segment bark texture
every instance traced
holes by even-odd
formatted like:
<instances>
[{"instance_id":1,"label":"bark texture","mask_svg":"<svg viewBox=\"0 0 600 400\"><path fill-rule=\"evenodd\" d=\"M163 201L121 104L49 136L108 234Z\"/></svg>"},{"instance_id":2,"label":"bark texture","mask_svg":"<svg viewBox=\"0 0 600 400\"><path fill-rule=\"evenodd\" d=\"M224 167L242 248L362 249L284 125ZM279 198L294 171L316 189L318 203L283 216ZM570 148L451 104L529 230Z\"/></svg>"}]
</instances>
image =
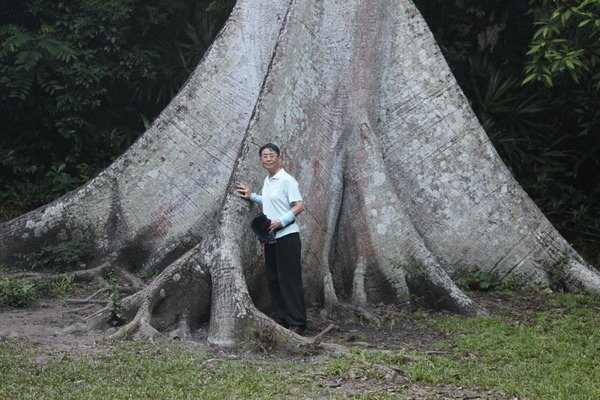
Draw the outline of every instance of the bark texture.
<instances>
[{"instance_id":1,"label":"bark texture","mask_svg":"<svg viewBox=\"0 0 600 400\"><path fill-rule=\"evenodd\" d=\"M452 281L472 271L481 271L531 287L544 287L559 279L569 290L600 292L600 274L571 248L515 181L495 151L451 73L424 20L410 0L277 0L240 0L220 34L183 89L132 148L90 183L50 204L0 226L0 262L13 262L15 254L32 252L44 245L66 241L80 243L89 253L88 267L101 274L109 268L117 269L133 283L138 275L158 275L146 285L137 282L138 291L122 301L124 324L114 337L133 334L153 340L166 334L185 339L208 321L208 342L228 347L252 335L275 336L290 344L308 341L279 327L263 313L268 303L261 248L247 227L259 210L233 194L234 182L244 179L258 191L264 176L258 165L258 146L270 141L282 146L286 169L297 178L308 209L299 218L303 243L303 273L307 304L320 304L331 313L366 312L369 304L383 302L407 307L416 295L441 307L472 316L485 312L459 289ZM85 327L106 326L111 313L107 308L89 318Z\"/></svg>"}]
</instances>

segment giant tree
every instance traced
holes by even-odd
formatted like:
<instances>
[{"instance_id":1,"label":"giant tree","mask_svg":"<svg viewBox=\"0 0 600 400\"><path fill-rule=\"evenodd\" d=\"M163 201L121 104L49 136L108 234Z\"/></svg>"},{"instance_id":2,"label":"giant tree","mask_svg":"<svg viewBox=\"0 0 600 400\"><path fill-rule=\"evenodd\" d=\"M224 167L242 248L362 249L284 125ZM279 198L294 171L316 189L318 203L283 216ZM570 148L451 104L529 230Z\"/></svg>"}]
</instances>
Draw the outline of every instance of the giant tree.
<instances>
[{"instance_id":1,"label":"giant tree","mask_svg":"<svg viewBox=\"0 0 600 400\"><path fill-rule=\"evenodd\" d=\"M127 152L89 183L50 204L1 225L0 262L9 262L44 245L68 241L81 244L90 253L86 269L73 273L83 280L113 272L137 291L122 301L124 323L114 336L132 333L152 340L163 334L186 338L208 320L208 343L232 346L251 332L269 332L293 343L306 340L281 328L263 312L267 303L260 246L247 227L259 210L234 194L235 181L243 179L259 187L263 174L257 164L259 145L275 141L283 147L286 167L299 181L308 208L299 219L302 227L304 282L308 304L317 303L333 315L366 310L370 304L384 302L407 307L416 296L444 308L472 316L486 312L457 287L453 280L476 270L504 279L511 279L527 288L544 287L557 279L572 291L600 291L600 274L590 266L560 236L510 174L475 117L420 14L410 0L317 0L239 0L229 19L185 86L145 133ZM88 328L106 326L112 312L107 307L86 320ZM156 276L146 284L138 276Z\"/></svg>"}]
</instances>

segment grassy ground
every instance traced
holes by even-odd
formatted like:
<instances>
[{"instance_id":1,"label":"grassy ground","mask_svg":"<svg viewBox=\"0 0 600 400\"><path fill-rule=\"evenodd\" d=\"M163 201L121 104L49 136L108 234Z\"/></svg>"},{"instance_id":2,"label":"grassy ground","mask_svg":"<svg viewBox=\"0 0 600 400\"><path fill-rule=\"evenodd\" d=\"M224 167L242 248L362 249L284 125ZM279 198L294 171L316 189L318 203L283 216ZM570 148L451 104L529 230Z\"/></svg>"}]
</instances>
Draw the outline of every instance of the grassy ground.
<instances>
[{"instance_id":1,"label":"grassy ground","mask_svg":"<svg viewBox=\"0 0 600 400\"><path fill-rule=\"evenodd\" d=\"M399 398L430 399L453 398L559 399L600 400L600 298L574 295L542 293L534 295L516 295L504 293L487 297L488 309L499 303L491 318L466 318L438 313L412 313L405 317L425 332L434 332L436 340L386 351L355 347L342 356L305 356L208 353L185 349L179 346L156 346L125 341L109 345L104 351L80 357L66 355L45 357L36 349L17 341L0 342L0 399L141 399L207 399L338 398ZM395 320L396 329L402 329L402 320Z\"/></svg>"},{"instance_id":2,"label":"grassy ground","mask_svg":"<svg viewBox=\"0 0 600 400\"><path fill-rule=\"evenodd\" d=\"M517 313L498 315L488 319L463 320L454 316L429 318L428 323L452 336L450 340L440 343L438 348L445 352L442 357L429 357L429 363L417 363L410 366L412 379L434 383L453 382L457 384L499 388L532 399L600 399L600 300L582 296L556 295L547 297L544 309L530 313Z\"/></svg>"}]
</instances>

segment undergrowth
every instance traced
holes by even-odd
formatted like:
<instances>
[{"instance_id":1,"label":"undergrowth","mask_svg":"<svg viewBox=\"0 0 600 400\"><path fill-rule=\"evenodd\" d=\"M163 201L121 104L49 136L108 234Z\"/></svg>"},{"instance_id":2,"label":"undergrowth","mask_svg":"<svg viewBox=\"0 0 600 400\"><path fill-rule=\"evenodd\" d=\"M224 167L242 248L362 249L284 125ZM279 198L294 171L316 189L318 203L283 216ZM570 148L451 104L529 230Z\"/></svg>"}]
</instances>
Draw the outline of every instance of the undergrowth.
<instances>
[{"instance_id":1,"label":"undergrowth","mask_svg":"<svg viewBox=\"0 0 600 400\"><path fill-rule=\"evenodd\" d=\"M6 277L0 277L0 308L16 308L27 307L31 305L37 300L43 299L62 298L69 296L79 290L72 275L68 275L63 277L36 281L31 280Z\"/></svg>"},{"instance_id":2,"label":"undergrowth","mask_svg":"<svg viewBox=\"0 0 600 400\"><path fill-rule=\"evenodd\" d=\"M13 307L25 307L30 305L34 300L37 294L37 288L34 282L25 282L20 280L4 277L0 279L0 308Z\"/></svg>"},{"instance_id":3,"label":"undergrowth","mask_svg":"<svg viewBox=\"0 0 600 400\"><path fill-rule=\"evenodd\" d=\"M495 275L487 272L479 271L473 271L458 279L457 282L458 286L465 289L483 291L514 289L518 286L517 282L514 280L509 278L501 280Z\"/></svg>"}]
</instances>

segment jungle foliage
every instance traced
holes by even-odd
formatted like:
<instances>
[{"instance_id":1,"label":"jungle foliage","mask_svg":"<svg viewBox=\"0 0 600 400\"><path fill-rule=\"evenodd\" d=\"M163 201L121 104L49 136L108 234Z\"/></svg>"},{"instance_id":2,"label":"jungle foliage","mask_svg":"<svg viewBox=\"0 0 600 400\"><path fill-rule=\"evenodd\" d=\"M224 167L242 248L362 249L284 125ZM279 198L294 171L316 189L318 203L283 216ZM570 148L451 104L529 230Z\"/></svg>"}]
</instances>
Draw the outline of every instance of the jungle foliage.
<instances>
[{"instance_id":1,"label":"jungle foliage","mask_svg":"<svg viewBox=\"0 0 600 400\"><path fill-rule=\"evenodd\" d=\"M161 0L142 1L138 0L77 0L66 2L43 0L9 1L0 19L0 112L0 124L3 128L0 143L0 212L6 218L44 204L84 183L123 152L166 105L184 83L218 32L233 5L233 1Z\"/></svg>"},{"instance_id":2,"label":"jungle foliage","mask_svg":"<svg viewBox=\"0 0 600 400\"><path fill-rule=\"evenodd\" d=\"M122 153L143 131L181 87L218 32L236 1L232 0L74 0L66 3L44 0L6 1L0 23L0 122L3 129L0 142L0 221L44 204L84 183ZM600 67L600 0L493 0L482 2L471 0L416 0L470 103L510 170L553 223L593 264L600 265Z\"/></svg>"}]
</instances>

